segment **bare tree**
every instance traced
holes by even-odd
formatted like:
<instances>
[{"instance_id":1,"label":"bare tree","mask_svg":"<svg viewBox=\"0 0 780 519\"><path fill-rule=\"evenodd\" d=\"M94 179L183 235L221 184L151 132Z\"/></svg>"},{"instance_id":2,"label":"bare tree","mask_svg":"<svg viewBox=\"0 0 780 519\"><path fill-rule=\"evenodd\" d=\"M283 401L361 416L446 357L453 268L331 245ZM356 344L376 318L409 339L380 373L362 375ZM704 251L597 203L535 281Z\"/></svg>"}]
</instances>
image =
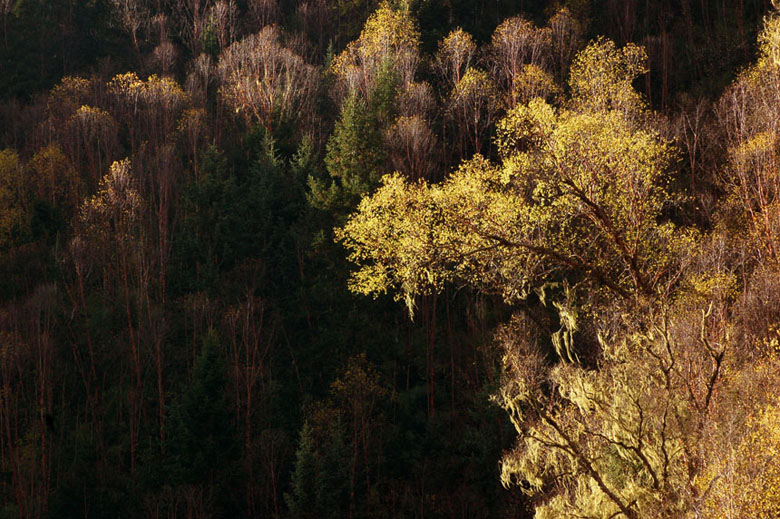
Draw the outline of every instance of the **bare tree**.
<instances>
[{"instance_id":1,"label":"bare tree","mask_svg":"<svg viewBox=\"0 0 780 519\"><path fill-rule=\"evenodd\" d=\"M219 0L208 10L207 21L207 30L213 32L220 50L224 49L236 40L237 32L238 10L234 0Z\"/></svg>"},{"instance_id":2,"label":"bare tree","mask_svg":"<svg viewBox=\"0 0 780 519\"><path fill-rule=\"evenodd\" d=\"M300 120L312 112L312 106L317 85L318 75L315 67L307 63L299 56L281 44L278 29L273 26L267 26L259 34L251 35L227 48L220 57L218 72L222 80L221 95L225 103L237 113L242 114L247 121L258 120L270 131L278 119L295 119Z\"/></svg>"},{"instance_id":3,"label":"bare tree","mask_svg":"<svg viewBox=\"0 0 780 519\"><path fill-rule=\"evenodd\" d=\"M155 16L152 23L157 26L159 33L158 39L159 43L155 48L153 52L154 59L164 75L170 75L171 71L175 65L179 54L177 47L170 40L168 28L168 17L161 13Z\"/></svg>"},{"instance_id":4,"label":"bare tree","mask_svg":"<svg viewBox=\"0 0 780 519\"><path fill-rule=\"evenodd\" d=\"M555 73L558 81L563 81L568 73L568 69L576 53L582 45L582 41L583 31L580 23L571 13L568 9L564 8L557 12L554 16L549 19L548 24L550 31L553 61L555 66Z\"/></svg>"},{"instance_id":5,"label":"bare tree","mask_svg":"<svg viewBox=\"0 0 780 519\"><path fill-rule=\"evenodd\" d=\"M257 443L257 432L253 428L255 412L259 410L263 412L264 397L269 381L269 371L268 356L273 343L273 330L266 324L267 318L263 301L251 295L252 287L247 287L248 293L244 302L229 309L224 317L224 323L231 340L228 345L228 353L231 364L230 368L238 423L243 424L244 434L244 456L247 478L247 502L250 508L257 508L256 500L258 481L256 470L257 461L260 455ZM274 476L273 472L274 464L270 464L269 473L261 476L260 480L273 480Z\"/></svg>"},{"instance_id":6,"label":"bare tree","mask_svg":"<svg viewBox=\"0 0 780 519\"><path fill-rule=\"evenodd\" d=\"M141 55L139 43L139 30L143 29L148 22L149 18L149 13L144 0L109 0L117 12L121 26L131 38L139 63L141 62Z\"/></svg>"},{"instance_id":7,"label":"bare tree","mask_svg":"<svg viewBox=\"0 0 780 519\"><path fill-rule=\"evenodd\" d=\"M296 10L296 16L302 33L307 35L315 44L320 54L324 53L330 35L332 35L334 30L334 25L333 21L334 11L332 4L325 0L305 0L300 2ZM258 0L261 1L271 1L269 0Z\"/></svg>"},{"instance_id":8,"label":"bare tree","mask_svg":"<svg viewBox=\"0 0 780 519\"><path fill-rule=\"evenodd\" d=\"M506 20L499 25L493 34L490 47L490 57L492 72L498 87L505 92L509 93L507 101L510 107L514 106L517 100L513 92L513 86L516 78L524 65L529 64L544 68L548 60L552 42L550 28L537 28L530 22L520 17L513 17Z\"/></svg>"},{"instance_id":9,"label":"bare tree","mask_svg":"<svg viewBox=\"0 0 780 519\"><path fill-rule=\"evenodd\" d=\"M209 6L207 0L170 0L172 4L172 11L176 16L174 19L174 23L185 45L193 55L198 56L203 50L204 29L208 28L207 21L207 15Z\"/></svg>"},{"instance_id":10,"label":"bare tree","mask_svg":"<svg viewBox=\"0 0 780 519\"><path fill-rule=\"evenodd\" d=\"M414 181L422 179L429 180L436 167L436 161L437 139L424 119L420 115L402 116L386 131L385 141L389 157L395 169L402 172Z\"/></svg>"},{"instance_id":11,"label":"bare tree","mask_svg":"<svg viewBox=\"0 0 780 519\"><path fill-rule=\"evenodd\" d=\"M437 108L433 90L430 84L426 82L410 82L402 88L398 95L397 99L398 111L400 115L407 116L419 115L429 121L435 114Z\"/></svg>"},{"instance_id":12,"label":"bare tree","mask_svg":"<svg viewBox=\"0 0 780 519\"><path fill-rule=\"evenodd\" d=\"M200 149L207 137L208 127L208 122L205 110L201 108L192 108L184 111L178 122L177 127L186 144L186 151L189 164L193 171L196 179L199 179L199 171Z\"/></svg>"},{"instance_id":13,"label":"bare tree","mask_svg":"<svg viewBox=\"0 0 780 519\"><path fill-rule=\"evenodd\" d=\"M281 15L281 11L279 5L278 0L248 0L247 5L248 13L252 23L252 26L259 30L268 25L273 25L279 22Z\"/></svg>"}]
</instances>

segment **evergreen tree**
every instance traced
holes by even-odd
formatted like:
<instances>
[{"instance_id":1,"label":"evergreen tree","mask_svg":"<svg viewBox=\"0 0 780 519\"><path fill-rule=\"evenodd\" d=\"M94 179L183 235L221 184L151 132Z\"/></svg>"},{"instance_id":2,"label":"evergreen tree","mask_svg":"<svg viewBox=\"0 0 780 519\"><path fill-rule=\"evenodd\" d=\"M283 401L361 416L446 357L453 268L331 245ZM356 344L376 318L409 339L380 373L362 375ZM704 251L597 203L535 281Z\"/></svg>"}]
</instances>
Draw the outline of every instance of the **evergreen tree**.
<instances>
[{"instance_id":1,"label":"evergreen tree","mask_svg":"<svg viewBox=\"0 0 780 519\"><path fill-rule=\"evenodd\" d=\"M306 421L301 429L291 482L291 493L285 495L285 499L289 508L291 517L303 519L319 517L317 507L317 495L315 486L316 476L316 467L317 463L314 442L310 425Z\"/></svg>"},{"instance_id":2,"label":"evergreen tree","mask_svg":"<svg viewBox=\"0 0 780 519\"><path fill-rule=\"evenodd\" d=\"M226 393L227 382L225 362L216 332L212 330L203 340L202 349L195 362L190 382L183 388L178 401L171 410L169 422L169 433L166 448L170 482L180 488L194 488L202 491L211 516L229 517L239 509L231 492L236 490L240 475L238 461L240 454L238 435Z\"/></svg>"}]
</instances>

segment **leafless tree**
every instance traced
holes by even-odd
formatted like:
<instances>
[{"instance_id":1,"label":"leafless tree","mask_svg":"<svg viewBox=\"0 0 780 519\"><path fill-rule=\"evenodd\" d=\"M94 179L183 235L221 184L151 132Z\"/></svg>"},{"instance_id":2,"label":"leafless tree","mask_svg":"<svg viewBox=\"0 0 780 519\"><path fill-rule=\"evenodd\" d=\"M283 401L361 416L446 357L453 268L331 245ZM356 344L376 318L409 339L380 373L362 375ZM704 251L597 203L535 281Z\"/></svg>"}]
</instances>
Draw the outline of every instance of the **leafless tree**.
<instances>
[{"instance_id":1,"label":"leafless tree","mask_svg":"<svg viewBox=\"0 0 780 519\"><path fill-rule=\"evenodd\" d=\"M320 53L324 53L328 40L329 35L332 35L334 30L333 18L335 13L332 4L326 0L303 0L298 5L296 11L296 16L302 33L308 35L311 40L315 43L317 49Z\"/></svg>"},{"instance_id":2,"label":"leafless tree","mask_svg":"<svg viewBox=\"0 0 780 519\"><path fill-rule=\"evenodd\" d=\"M406 116L421 115L424 119L429 120L433 117L437 107L432 87L426 82L411 82L404 86L398 95L397 99L398 111L400 115Z\"/></svg>"},{"instance_id":3,"label":"leafless tree","mask_svg":"<svg viewBox=\"0 0 780 519\"><path fill-rule=\"evenodd\" d=\"M580 23L571 13L568 9L565 8L558 11L554 16L549 19L548 24L550 31L553 61L554 61L556 79L561 83L568 74L568 69L576 53L582 45L582 28Z\"/></svg>"},{"instance_id":4,"label":"leafless tree","mask_svg":"<svg viewBox=\"0 0 780 519\"><path fill-rule=\"evenodd\" d=\"M408 116L401 116L387 131L385 137L386 148L394 168L415 181L422 179L429 180L431 175L436 168L436 161L437 139L424 119L419 114Z\"/></svg>"},{"instance_id":5,"label":"leafless tree","mask_svg":"<svg viewBox=\"0 0 780 519\"><path fill-rule=\"evenodd\" d=\"M207 30L213 32L215 36L220 50L224 49L236 40L237 32L238 10L234 0L218 0L209 10L207 16Z\"/></svg>"},{"instance_id":6,"label":"leafless tree","mask_svg":"<svg viewBox=\"0 0 780 519\"><path fill-rule=\"evenodd\" d=\"M137 57L140 64L141 59L141 55L139 43L139 31L145 27L149 20L149 15L147 7L144 0L109 0L116 10L119 17L119 21L122 27L128 34L131 38Z\"/></svg>"},{"instance_id":7,"label":"leafless tree","mask_svg":"<svg viewBox=\"0 0 780 519\"><path fill-rule=\"evenodd\" d=\"M279 6L278 0L249 0L247 3L248 13L251 20L251 26L259 30L268 25L273 25L279 23L281 14Z\"/></svg>"},{"instance_id":8,"label":"leafless tree","mask_svg":"<svg viewBox=\"0 0 780 519\"><path fill-rule=\"evenodd\" d=\"M273 26L267 26L259 34L251 35L227 48L220 57L218 72L222 82L220 92L224 102L237 113L242 114L247 121L255 120L259 121L270 130L274 125L275 117L287 118L300 120L312 111L318 76L315 67L307 63L299 56L281 44L278 29Z\"/></svg>"}]
</instances>

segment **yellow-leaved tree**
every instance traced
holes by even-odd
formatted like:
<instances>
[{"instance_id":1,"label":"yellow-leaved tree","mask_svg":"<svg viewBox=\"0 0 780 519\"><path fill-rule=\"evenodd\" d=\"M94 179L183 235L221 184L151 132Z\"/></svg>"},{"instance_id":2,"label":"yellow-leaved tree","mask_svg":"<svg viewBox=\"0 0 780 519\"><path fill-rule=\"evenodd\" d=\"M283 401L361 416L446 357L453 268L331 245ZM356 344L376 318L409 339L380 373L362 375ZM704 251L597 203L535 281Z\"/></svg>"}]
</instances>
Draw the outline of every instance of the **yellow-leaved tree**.
<instances>
[{"instance_id":1,"label":"yellow-leaved tree","mask_svg":"<svg viewBox=\"0 0 780 519\"><path fill-rule=\"evenodd\" d=\"M415 295L440 288L444 282L457 280L503 296L510 304L526 297L530 292L561 276L595 289L604 289L621 298L653 294L675 278L677 271L675 250L689 247L694 234L663 219L661 212L672 196L666 189L667 171L674 158L673 148L648 124L640 98L630 87L631 81L641 70L642 50L631 46L619 50L609 41L599 41L590 45L574 64L570 81L573 97L558 107L538 98L516 106L498 123L496 144L502 161L498 165L478 155L462 164L459 169L441 184L409 183L398 175L387 176L378 192L363 199L357 212L337 234L359 268L352 278L352 289L362 293L380 293L392 288L411 303ZM602 86L597 92L584 86L589 80Z\"/></svg>"},{"instance_id":2,"label":"yellow-leaved tree","mask_svg":"<svg viewBox=\"0 0 780 519\"><path fill-rule=\"evenodd\" d=\"M569 81L571 96L555 105L538 96L515 105L496 127L497 164L477 154L441 183L410 182L398 174L385 177L381 188L361 201L359 208L336 234L358 267L351 280L352 291L374 295L391 290L413 310L415 297L455 283L497 295L520 310L497 334L505 372L495 400L507 410L519 434L517 446L504 455L501 475L505 484L520 484L533 497L538 518L581 517L681 517L704 502L695 481L707 462L702 452L708 415L721 384L731 335L722 318L729 300L714 293L727 293L733 278L720 272L702 289L678 288L703 285L684 279L699 237L696 231L676 225L665 217L665 207L676 199L667 186L676 151L653 125L654 118L630 84L646 68L643 49L629 45L621 49L608 40L596 40L574 60ZM529 299L557 308L557 323L547 323L530 309ZM580 362L575 337L598 343L598 358Z\"/></svg>"},{"instance_id":3,"label":"yellow-leaved tree","mask_svg":"<svg viewBox=\"0 0 780 519\"><path fill-rule=\"evenodd\" d=\"M389 68L396 74L401 86L405 86L413 81L420 59L419 51L420 33L407 8L394 9L388 2L383 2L377 10L369 16L359 37L351 43L333 60L332 69L343 92L342 99L352 92L367 98L374 89L375 83L385 68Z\"/></svg>"},{"instance_id":4,"label":"yellow-leaved tree","mask_svg":"<svg viewBox=\"0 0 780 519\"><path fill-rule=\"evenodd\" d=\"M759 58L755 64L745 69L721 97L717 109L728 151L728 163L721 176L724 187L730 192L731 200L723 213L731 216L723 221L734 220L748 231L751 248L759 260L777 262L780 258L780 157L777 152L780 141L780 16L774 14L767 19L759 38Z\"/></svg>"}]
</instances>

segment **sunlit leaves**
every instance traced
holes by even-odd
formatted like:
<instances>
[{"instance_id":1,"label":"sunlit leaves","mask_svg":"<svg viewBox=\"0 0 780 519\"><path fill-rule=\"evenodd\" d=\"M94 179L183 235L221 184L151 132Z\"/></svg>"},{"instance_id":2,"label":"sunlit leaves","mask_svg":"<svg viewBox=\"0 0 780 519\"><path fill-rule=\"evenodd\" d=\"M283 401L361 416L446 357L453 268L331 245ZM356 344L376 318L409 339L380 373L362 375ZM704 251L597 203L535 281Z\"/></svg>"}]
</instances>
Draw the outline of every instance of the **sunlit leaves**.
<instances>
[{"instance_id":1,"label":"sunlit leaves","mask_svg":"<svg viewBox=\"0 0 780 519\"><path fill-rule=\"evenodd\" d=\"M20 237L28 231L29 221L29 198L26 190L22 164L17 153L10 149L0 150L0 251L12 244L15 239Z\"/></svg>"},{"instance_id":2,"label":"sunlit leaves","mask_svg":"<svg viewBox=\"0 0 780 519\"><path fill-rule=\"evenodd\" d=\"M652 129L637 129L623 111L607 110L597 112L588 104L582 111L573 99L571 109L557 109L537 98L512 110L498 125L497 144L503 163L495 164L476 156L440 185L407 184L399 177L390 177L376 194L366 199L338 236L352 252L352 259L361 267L353 281L353 288L365 293L399 288L406 296L440 287L443 280L457 279L501 295L509 301L517 300L555 274L612 290L617 295L650 294L671 271L673 251L690 244L691 235L662 220L662 209L671 197L665 188L666 172L674 155L670 146ZM472 68L460 82L471 83L480 93L478 71ZM619 87L625 79L620 73L611 80Z\"/></svg>"},{"instance_id":3,"label":"sunlit leaves","mask_svg":"<svg viewBox=\"0 0 780 519\"><path fill-rule=\"evenodd\" d=\"M94 252L102 253L111 256L128 248L138 245L139 222L142 206L142 200L136 188L129 158L122 161L113 163L108 174L101 181L97 194L85 201L82 205L78 219L78 231L73 243L77 253L90 249Z\"/></svg>"},{"instance_id":4,"label":"sunlit leaves","mask_svg":"<svg viewBox=\"0 0 780 519\"><path fill-rule=\"evenodd\" d=\"M450 89L455 87L474 61L477 48L472 36L461 29L456 29L451 32L440 42L435 63L439 73L445 81Z\"/></svg>"},{"instance_id":5,"label":"sunlit leaves","mask_svg":"<svg viewBox=\"0 0 780 519\"><path fill-rule=\"evenodd\" d=\"M580 52L572 64L569 84L574 102L579 106L595 110L618 110L629 116L634 115L643 108L644 104L639 95L633 88L632 83L637 77L647 72L647 55L643 48L630 43L619 49L611 40L599 39Z\"/></svg>"},{"instance_id":6,"label":"sunlit leaves","mask_svg":"<svg viewBox=\"0 0 780 519\"><path fill-rule=\"evenodd\" d=\"M780 50L780 20L776 15L766 19L764 30L759 37L760 56L757 63L742 72L721 98L717 112L726 137L729 155L729 162L724 171L721 180L732 196L731 203L724 207L723 216L732 213L747 225L751 235L750 248L760 258L768 258L776 262L780 257L780 178L777 148L780 114Z\"/></svg>"},{"instance_id":7,"label":"sunlit leaves","mask_svg":"<svg viewBox=\"0 0 780 519\"><path fill-rule=\"evenodd\" d=\"M418 47L420 38L419 32L407 9L393 9L388 3L383 3L368 19L358 39L350 43L333 61L332 68L342 85L346 87L345 96L354 91L365 97L370 96L382 67L388 66L397 73L402 84L412 82L420 59Z\"/></svg>"},{"instance_id":8,"label":"sunlit leaves","mask_svg":"<svg viewBox=\"0 0 780 519\"><path fill-rule=\"evenodd\" d=\"M510 95L508 99L509 106L514 106L517 100L513 86L519 73L524 66L529 65L540 69L548 59L552 42L550 28L537 28L530 22L520 17L512 17L501 23L492 35L491 46L492 64L495 70L494 74L498 81Z\"/></svg>"},{"instance_id":9,"label":"sunlit leaves","mask_svg":"<svg viewBox=\"0 0 780 519\"><path fill-rule=\"evenodd\" d=\"M516 448L505 456L502 466L502 479L505 484L524 482L529 493L543 496L536 509L536 517L601 517L658 518L683 517L698 506L698 497L691 486L697 463L691 456L699 450L703 437L700 420L711 408L713 395L725 384L723 362L729 343L726 329L708 320L709 313L696 306L675 308L674 317L662 315L639 326L631 325L617 337L602 336L602 353L598 370L589 370L572 363L548 364L525 335L522 321L517 319L502 329L499 339L504 349L505 381L496 400L509 411L521 436ZM550 396L542 389L546 384L554 389Z\"/></svg>"},{"instance_id":10,"label":"sunlit leaves","mask_svg":"<svg viewBox=\"0 0 780 519\"><path fill-rule=\"evenodd\" d=\"M448 104L449 115L462 127L461 132L468 140L472 150L477 152L481 151L483 139L498 109L499 96L495 85L487 73L477 68L469 68L450 93Z\"/></svg>"},{"instance_id":11,"label":"sunlit leaves","mask_svg":"<svg viewBox=\"0 0 780 519\"><path fill-rule=\"evenodd\" d=\"M35 197L40 200L47 202L51 207L59 206L65 208L70 212L77 207L79 200L79 194L81 189L80 180L73 166L58 146L52 145L44 148L34 155L27 166L30 173L30 179Z\"/></svg>"}]
</instances>

